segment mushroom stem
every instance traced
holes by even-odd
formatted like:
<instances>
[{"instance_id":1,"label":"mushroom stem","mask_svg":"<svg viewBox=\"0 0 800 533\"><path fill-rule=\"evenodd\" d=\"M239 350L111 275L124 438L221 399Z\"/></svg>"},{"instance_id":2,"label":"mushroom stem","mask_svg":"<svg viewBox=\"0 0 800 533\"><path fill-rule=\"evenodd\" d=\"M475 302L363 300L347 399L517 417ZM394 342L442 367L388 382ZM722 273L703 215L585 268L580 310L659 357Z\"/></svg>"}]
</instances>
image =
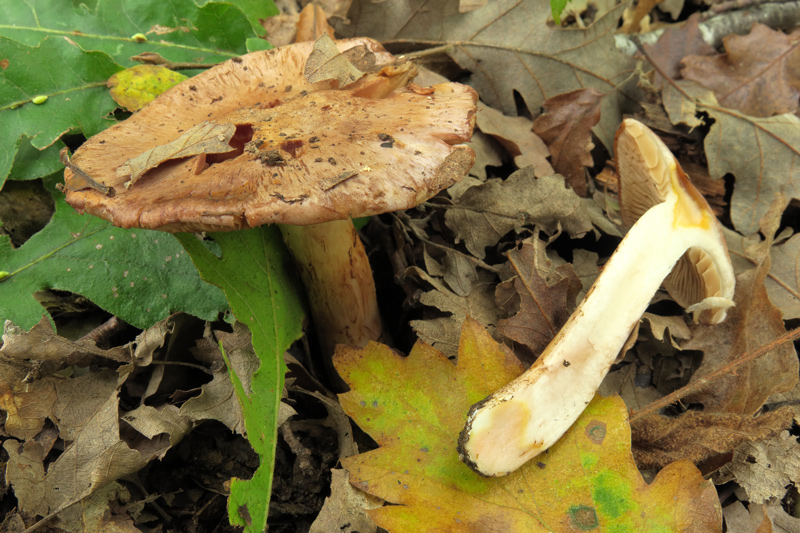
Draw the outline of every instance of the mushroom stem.
<instances>
[{"instance_id":1,"label":"mushroom stem","mask_svg":"<svg viewBox=\"0 0 800 533\"><path fill-rule=\"evenodd\" d=\"M323 353L332 354L336 344L344 344L362 347L372 340L378 340L383 336L372 272L364 247L350 219L306 226L280 225L284 240L299 267L299 272L305 286L312 317Z\"/></svg>"},{"instance_id":2,"label":"mushroom stem","mask_svg":"<svg viewBox=\"0 0 800 533\"><path fill-rule=\"evenodd\" d=\"M703 199L684 194L676 194L647 211L629 231L578 308L535 363L520 377L473 407L459 441L459 451L463 461L480 473L489 476L506 475L556 442L576 420L590 401L649 302L675 264L689 248L697 248L706 253L717 270L732 273L724 240L709 237L709 232L718 232L716 219L699 202L705 203ZM705 305L731 305L716 298Z\"/></svg>"}]
</instances>

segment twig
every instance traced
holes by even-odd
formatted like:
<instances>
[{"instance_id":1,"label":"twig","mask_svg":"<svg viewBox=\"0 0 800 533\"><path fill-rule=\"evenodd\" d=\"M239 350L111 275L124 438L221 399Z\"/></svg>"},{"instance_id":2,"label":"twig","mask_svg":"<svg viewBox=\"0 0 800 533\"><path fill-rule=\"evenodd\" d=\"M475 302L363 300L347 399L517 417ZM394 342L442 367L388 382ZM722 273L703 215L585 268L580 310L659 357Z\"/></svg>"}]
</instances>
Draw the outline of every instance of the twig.
<instances>
[{"instance_id":1,"label":"twig","mask_svg":"<svg viewBox=\"0 0 800 533\"><path fill-rule=\"evenodd\" d=\"M800 338L800 327L789 331L776 339L751 352L741 355L734 361L721 367L696 381L692 382L668 395L635 412L631 412L629 418L631 424L638 420L674 403L678 402L682 398L699 391L713 381L725 375L734 374L738 368L759 358L781 345L788 342L792 342Z\"/></svg>"},{"instance_id":2,"label":"twig","mask_svg":"<svg viewBox=\"0 0 800 533\"><path fill-rule=\"evenodd\" d=\"M218 64L216 63L201 63L173 62L168 60L159 54L151 52L147 52L131 57L130 59L144 64L159 65L171 70L205 69L208 69Z\"/></svg>"},{"instance_id":3,"label":"twig","mask_svg":"<svg viewBox=\"0 0 800 533\"><path fill-rule=\"evenodd\" d=\"M75 177L84 182L83 184L77 187L71 186L67 186L65 187L71 190L79 190L89 188L97 190L103 194L110 197L116 196L114 187L107 186L96 181L81 169L70 161L69 156L69 149L65 147L60 152L60 161L74 173Z\"/></svg>"}]
</instances>

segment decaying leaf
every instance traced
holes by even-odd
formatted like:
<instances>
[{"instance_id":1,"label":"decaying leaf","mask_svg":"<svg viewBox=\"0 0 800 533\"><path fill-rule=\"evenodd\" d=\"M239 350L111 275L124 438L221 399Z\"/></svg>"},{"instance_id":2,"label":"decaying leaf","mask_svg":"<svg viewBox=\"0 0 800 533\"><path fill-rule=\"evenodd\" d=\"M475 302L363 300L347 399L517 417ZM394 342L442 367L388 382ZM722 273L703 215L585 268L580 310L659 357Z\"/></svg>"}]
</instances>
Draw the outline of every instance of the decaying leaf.
<instances>
[{"instance_id":1,"label":"decaying leaf","mask_svg":"<svg viewBox=\"0 0 800 533\"><path fill-rule=\"evenodd\" d=\"M496 293L498 305L511 315L511 318L499 320L498 332L529 349L533 355L538 355L545 348L566 322L575 306L576 297L581 288L581 283L570 264L566 264L556 267L548 258L544 249L545 243L535 236L523 242L521 248L512 250L508 255L509 264L514 276L497 286Z\"/></svg>"},{"instance_id":2,"label":"decaying leaf","mask_svg":"<svg viewBox=\"0 0 800 533\"><path fill-rule=\"evenodd\" d=\"M712 93L693 82L681 81L674 85L665 86L663 97L665 108L674 124L683 123L696 125L700 123L696 116L698 110L708 113L714 120L706 137L704 143L709 172L712 179L720 179L731 173L736 179L731 204L731 217L735 228L745 236L757 232L759 221L767 211L776 194L782 192L795 198L800 197L797 192L800 181L800 119L793 114L778 115L767 118L755 118L721 107Z\"/></svg>"},{"instance_id":3,"label":"decaying leaf","mask_svg":"<svg viewBox=\"0 0 800 533\"><path fill-rule=\"evenodd\" d=\"M476 125L482 132L495 138L512 156L517 167L522 168L533 165L537 176L541 176L553 174L554 170L547 158L549 154L548 148L540 137L532 131L532 122L524 117L513 117L505 115L499 111L479 102Z\"/></svg>"},{"instance_id":4,"label":"decaying leaf","mask_svg":"<svg viewBox=\"0 0 800 533\"><path fill-rule=\"evenodd\" d=\"M175 140L148 150L128 160L116 170L118 178L129 177L124 187L129 188L141 178L143 174L167 161L198 155L205 155L231 152L235 149L229 144L236 130L236 125L229 123L219 123L206 121L191 127ZM197 174L203 169L199 167Z\"/></svg>"},{"instance_id":5,"label":"decaying leaf","mask_svg":"<svg viewBox=\"0 0 800 533\"><path fill-rule=\"evenodd\" d=\"M788 35L778 30L774 30L762 24L755 23L749 34L743 36L732 34L725 37L723 41L727 53L715 56L690 56L683 58L682 78L693 80L708 88L713 90L720 104L755 117L766 117L786 113L792 113L797 109L800 96L800 48L797 41L800 36L800 30Z\"/></svg>"},{"instance_id":6,"label":"decaying leaf","mask_svg":"<svg viewBox=\"0 0 800 533\"><path fill-rule=\"evenodd\" d=\"M340 531L344 533L374 533L378 530L374 522L368 515L366 511L382 507L382 501L361 492L351 486L349 473L342 469L332 469L331 474L331 495L327 497L316 519L311 526L310 533L327 533L335 531Z\"/></svg>"},{"instance_id":7,"label":"decaying leaf","mask_svg":"<svg viewBox=\"0 0 800 533\"><path fill-rule=\"evenodd\" d=\"M746 491L750 504L758 504L783 499L786 494L787 488L800 482L800 444L795 436L786 431L782 431L768 440L757 442L744 442L736 448L731 461L720 469L715 478L715 483L720 484L733 480Z\"/></svg>"},{"instance_id":8,"label":"decaying leaf","mask_svg":"<svg viewBox=\"0 0 800 533\"><path fill-rule=\"evenodd\" d=\"M563 175L568 183L579 196L585 197L588 191L585 168L593 166L591 151L594 147L592 140L592 129L600 119L600 105L604 94L594 89L588 88L564 93L550 98L543 103L543 112L533 123L534 132L546 143L550 151L552 164L556 172Z\"/></svg>"},{"instance_id":9,"label":"decaying leaf","mask_svg":"<svg viewBox=\"0 0 800 533\"><path fill-rule=\"evenodd\" d=\"M701 366L693 378L697 379L733 361L739 356L766 344L786 332L780 312L769 300L763 282L769 267L768 262L759 268L738 275L735 298L736 306L729 311L727 320L721 324L711 326L697 325L692 327L692 339L683 345L683 349L703 351L705 355ZM798 381L798 358L793 346L788 343L778 347L769 354L725 377L715 381L713 387L705 391L691 396L687 401L703 403L706 412L720 412L753 415L772 393L790 391Z\"/></svg>"},{"instance_id":10,"label":"decaying leaf","mask_svg":"<svg viewBox=\"0 0 800 533\"><path fill-rule=\"evenodd\" d=\"M563 178L557 175L536 178L532 166L513 172L506 180L492 179L484 184L468 189L453 207L449 208L445 215L446 224L455 232L457 241L463 241L470 252L478 258L485 257L485 247L495 245L507 232L525 225L536 225L549 234L562 230L574 237L580 237L592 229L592 224L585 206L575 192L565 186Z\"/></svg>"},{"instance_id":11,"label":"decaying leaf","mask_svg":"<svg viewBox=\"0 0 800 533\"><path fill-rule=\"evenodd\" d=\"M43 463L47 455L41 444L32 439L22 444L8 439L3 446L9 455L6 478L13 487L21 509L31 514L46 516L52 512L63 509L85 497L109 482L136 471L169 449L172 439L179 440L182 434L161 434L153 439L142 438L137 441L127 442L121 437L119 421L119 401L115 390L96 411L92 412L74 440L58 458L49 465L45 474Z\"/></svg>"},{"instance_id":12,"label":"decaying leaf","mask_svg":"<svg viewBox=\"0 0 800 533\"><path fill-rule=\"evenodd\" d=\"M361 78L365 74L355 66L351 62L345 54L341 53L331 37L326 33L315 40L314 47L305 64L304 75L310 83L328 80L335 80L339 82L339 87L343 87Z\"/></svg>"},{"instance_id":13,"label":"decaying leaf","mask_svg":"<svg viewBox=\"0 0 800 533\"><path fill-rule=\"evenodd\" d=\"M182 74L168 69L160 65L138 65L119 72L110 77L107 83L112 97L116 102L129 111L137 111L153 100L160 94L187 78Z\"/></svg>"},{"instance_id":14,"label":"decaying leaf","mask_svg":"<svg viewBox=\"0 0 800 533\"><path fill-rule=\"evenodd\" d=\"M633 451L637 466L644 469L653 468L657 469L678 460L688 460L700 465L705 473L710 472L730 461L734 449L744 442L763 440L783 431L791 423L793 412L787 407L755 418L736 414L712 413L690 411L676 418L671 418L660 415L653 415L634 420L631 424Z\"/></svg>"},{"instance_id":15,"label":"decaying leaf","mask_svg":"<svg viewBox=\"0 0 800 533\"><path fill-rule=\"evenodd\" d=\"M389 348L375 343L362 350L341 347L334 358L337 368L352 390L339 397L345 409L356 422L377 441L381 448L343 460L355 486L392 504L369 512L379 526L393 531L454 530L520 532L543 531L575 532L588 530L609 531L616 527L636 531L720 531L722 518L716 491L689 462L674 463L660 472L649 486L643 481L631 458L625 408L620 399L596 397L573 426L552 449L506 477L483 478L459 461L455 443L471 405L522 372L522 366L508 354L474 321L466 320L462 331L457 366L429 346L418 342L407 358L398 355Z\"/></svg>"},{"instance_id":16,"label":"decaying leaf","mask_svg":"<svg viewBox=\"0 0 800 533\"><path fill-rule=\"evenodd\" d=\"M456 259L447 261L447 265L438 267L442 277L433 276L418 267L412 267L411 272L422 280L430 284L434 289L422 294L419 299L420 303L449 314L449 316L433 318L425 320L412 320L410 325L421 339L448 355L455 356L458 350L458 334L462 323L467 316L471 317L492 329L500 317L500 311L495 302L494 293L495 275L480 269L473 269L470 273L456 272L463 263ZM433 270L429 265L436 265L435 259L427 258L428 270Z\"/></svg>"},{"instance_id":17,"label":"decaying leaf","mask_svg":"<svg viewBox=\"0 0 800 533\"><path fill-rule=\"evenodd\" d=\"M661 88L665 81L662 72L670 79L675 80L680 78L681 60L688 56L705 56L715 54L715 49L703 40L699 28L699 12L690 16L683 25L667 27L664 32L655 44L644 43L643 47L650 62L658 67L653 84L657 88Z\"/></svg>"}]
</instances>

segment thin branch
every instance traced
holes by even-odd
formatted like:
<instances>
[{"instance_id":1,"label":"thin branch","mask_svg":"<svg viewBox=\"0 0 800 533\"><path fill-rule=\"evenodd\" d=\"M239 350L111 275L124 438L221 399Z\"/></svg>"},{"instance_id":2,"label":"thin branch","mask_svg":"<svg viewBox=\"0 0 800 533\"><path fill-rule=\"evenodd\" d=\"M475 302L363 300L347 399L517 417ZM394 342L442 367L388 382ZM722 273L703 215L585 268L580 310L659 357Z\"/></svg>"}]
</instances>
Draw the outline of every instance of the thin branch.
<instances>
[{"instance_id":1,"label":"thin branch","mask_svg":"<svg viewBox=\"0 0 800 533\"><path fill-rule=\"evenodd\" d=\"M694 382L692 382L668 395L635 412L631 411L629 419L631 424L640 419L656 412L670 405L680 401L680 399L694 393L698 392L712 382L726 375L733 374L741 367L769 353L780 345L800 339L800 327L789 331L776 339L751 352L741 355L734 361L725 365Z\"/></svg>"}]
</instances>

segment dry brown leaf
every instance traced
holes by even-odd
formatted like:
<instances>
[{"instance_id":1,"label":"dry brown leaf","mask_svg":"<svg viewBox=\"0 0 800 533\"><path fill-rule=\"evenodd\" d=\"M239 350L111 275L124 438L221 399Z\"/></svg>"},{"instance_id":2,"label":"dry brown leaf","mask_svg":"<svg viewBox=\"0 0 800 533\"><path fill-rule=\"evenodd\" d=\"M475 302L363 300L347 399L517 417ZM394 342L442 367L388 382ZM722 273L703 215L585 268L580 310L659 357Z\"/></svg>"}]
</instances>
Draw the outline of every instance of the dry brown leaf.
<instances>
[{"instance_id":1,"label":"dry brown leaf","mask_svg":"<svg viewBox=\"0 0 800 533\"><path fill-rule=\"evenodd\" d=\"M769 266L768 261L760 267L737 275L735 299L736 306L730 309L726 322L713 326L697 325L692 328L692 339L683 345L684 350L702 350L705 355L701 366L693 377L693 381L733 361L742 354L749 352L773 340L786 332L780 311L770 302L763 284ZM757 412L771 394L791 390L798 381L798 358L793 346L785 343L757 360L714 382L707 390L690 396L687 401L703 403L706 412L721 412L751 415Z\"/></svg>"},{"instance_id":2,"label":"dry brown leaf","mask_svg":"<svg viewBox=\"0 0 800 533\"><path fill-rule=\"evenodd\" d=\"M310 533L319 533L340 532L347 533L373 533L377 532L377 526L367 513L368 510L379 508L383 505L382 501L354 488L349 482L349 473L342 469L332 469L331 474L331 495L326 498L320 511L310 529Z\"/></svg>"},{"instance_id":3,"label":"dry brown leaf","mask_svg":"<svg viewBox=\"0 0 800 533\"><path fill-rule=\"evenodd\" d=\"M554 170L547 158L549 154L548 148L540 137L532 131L533 123L525 117L513 117L505 115L499 111L479 102L476 125L482 132L495 138L512 156L517 167L522 168L533 165L537 176L553 174Z\"/></svg>"},{"instance_id":4,"label":"dry brown leaf","mask_svg":"<svg viewBox=\"0 0 800 533\"><path fill-rule=\"evenodd\" d=\"M673 80L680 79L681 60L688 56L708 56L716 53L715 49L703 40L699 28L699 13L693 13L682 26L669 26L654 44L644 44L643 47L650 62L658 67L653 84L658 90L663 86L665 81L661 73Z\"/></svg>"},{"instance_id":5,"label":"dry brown leaf","mask_svg":"<svg viewBox=\"0 0 800 533\"><path fill-rule=\"evenodd\" d=\"M86 498L79 501L60 512L55 520L48 521L48 525L54 526L71 533L83 533L89 531L93 531L105 533L137 533L142 530L137 528L131 515L135 515L128 505L131 499L131 495L127 489L117 482L112 482L102 487Z\"/></svg>"},{"instance_id":6,"label":"dry brown leaf","mask_svg":"<svg viewBox=\"0 0 800 533\"><path fill-rule=\"evenodd\" d=\"M352 3L348 16L349 22L335 25L340 34L371 36L386 44L405 39L430 46L449 45L448 53L463 68L472 73L472 83L487 104L509 114L517 114L514 92L521 95L534 119L545 100L576 89L593 88L609 95L603 99L601 120L594 132L610 150L621 116L620 107L628 104L632 85L620 87L634 69L634 60L620 53L615 46L614 35L625 3L614 5L611 10L596 12L592 23L587 28L560 28L549 23L550 7L548 2L508 0L494 0L479 10L464 14L459 13L457 0L437 1L434 10L427 0L412 0L401 2L376 2L369 0L357 0Z\"/></svg>"},{"instance_id":7,"label":"dry brown leaf","mask_svg":"<svg viewBox=\"0 0 800 533\"><path fill-rule=\"evenodd\" d=\"M800 444L795 436L785 430L765 441L741 443L735 450L731 462L723 466L717 473L714 483L719 484L734 481L746 490L749 503L758 504L783 499L790 485L800 483Z\"/></svg>"},{"instance_id":8,"label":"dry brown leaf","mask_svg":"<svg viewBox=\"0 0 800 533\"><path fill-rule=\"evenodd\" d=\"M130 443L123 441L120 436L118 394L114 391L97 411L93 412L75 439L58 458L49 465L45 474L43 464L45 453L38 441L30 440L23 444L10 440L5 441L4 447L9 456L6 472L6 479L13 487L21 509L28 513L46 516L52 512L63 509L85 497L109 482L136 471L153 459L163 454L177 436L162 434L153 439L140 438Z\"/></svg>"},{"instance_id":9,"label":"dry brown leaf","mask_svg":"<svg viewBox=\"0 0 800 533\"><path fill-rule=\"evenodd\" d=\"M564 93L548 99L543 104L544 111L533 123L534 132L546 143L550 151L552 164L556 172L565 176L567 183L581 196L585 197L588 193L585 168L593 166L593 160L590 152L594 147L592 140L592 129L600 119L600 105L604 95L595 89L587 88Z\"/></svg>"},{"instance_id":10,"label":"dry brown leaf","mask_svg":"<svg viewBox=\"0 0 800 533\"><path fill-rule=\"evenodd\" d=\"M500 318L500 311L495 304L494 291L496 279L493 274L478 269L468 286L461 282L457 289L462 293L459 295L443 278L432 276L418 267L410 267L409 273L430 284L434 289L422 294L418 300L423 304L450 315L431 319L410 321L410 324L420 339L449 356L458 355L458 340L464 318L470 316L491 330ZM456 264L455 260L449 264ZM445 272L444 266L441 272ZM453 274L457 279L458 275Z\"/></svg>"},{"instance_id":11,"label":"dry brown leaf","mask_svg":"<svg viewBox=\"0 0 800 533\"><path fill-rule=\"evenodd\" d=\"M795 198L800 198L800 152L800 119L791 113L767 118L755 118L721 107L712 93L693 82L681 81L674 85L666 85L663 92L664 105L673 124L684 123L691 125L690 120L696 120L698 110L709 114L714 120L704 142L709 171L711 179L719 179L730 173L736 177L731 204L731 218L736 229L744 235L750 235L758 231L759 222L769 208L776 194L782 192Z\"/></svg>"},{"instance_id":12,"label":"dry brown leaf","mask_svg":"<svg viewBox=\"0 0 800 533\"><path fill-rule=\"evenodd\" d=\"M315 41L313 50L306 61L303 74L310 83L314 83L327 80L337 80L340 88L352 83L364 76L364 72L358 69L345 55L341 53L331 37L326 33Z\"/></svg>"},{"instance_id":13,"label":"dry brown leaf","mask_svg":"<svg viewBox=\"0 0 800 533\"><path fill-rule=\"evenodd\" d=\"M508 261L514 276L498 285L495 293L499 306L513 317L498 321L498 332L529 349L532 355L536 356L541 353L567 320L575 306L576 297L581 288L581 283L570 264L555 267L548 258L544 249L546 243L534 237L523 242L521 249L512 250L508 255Z\"/></svg>"},{"instance_id":14,"label":"dry brown leaf","mask_svg":"<svg viewBox=\"0 0 800 533\"><path fill-rule=\"evenodd\" d=\"M144 173L167 161L203 154L229 153L235 149L229 143L236 130L236 125L229 123L219 123L207 121L192 127L175 140L148 150L128 160L116 169L117 177L129 177L124 187L129 188L142 177Z\"/></svg>"},{"instance_id":15,"label":"dry brown leaf","mask_svg":"<svg viewBox=\"0 0 800 533\"><path fill-rule=\"evenodd\" d=\"M796 234L787 239L777 239L779 242L770 248L771 266L765 284L770 301L781 311L783 320L800 318L800 234ZM744 237L732 231L726 231L725 235L734 265L737 270L743 270L755 264L756 260L748 249L754 245L758 245L761 241L759 236Z\"/></svg>"},{"instance_id":16,"label":"dry brown leaf","mask_svg":"<svg viewBox=\"0 0 800 533\"><path fill-rule=\"evenodd\" d=\"M709 472L729 461L734 449L743 442L762 440L782 431L790 424L793 416L791 409L787 407L758 417L689 411L676 418L671 418L657 414L634 420L631 425L634 457L638 466L643 469L652 468L659 469L676 460L687 459L701 465L701 470Z\"/></svg>"},{"instance_id":17,"label":"dry brown leaf","mask_svg":"<svg viewBox=\"0 0 800 533\"><path fill-rule=\"evenodd\" d=\"M501 155L503 149L490 137L477 130L473 133L472 139L468 144L475 153L475 163L469 172L470 176L474 176L482 182L486 180L488 176L486 170L486 166L500 167L503 163ZM469 188L467 179L465 178L447 189L449 195L453 198L458 195L453 194L454 187L460 187Z\"/></svg>"},{"instance_id":18,"label":"dry brown leaf","mask_svg":"<svg viewBox=\"0 0 800 533\"><path fill-rule=\"evenodd\" d=\"M327 17L323 8L315 3L309 3L301 10L296 26L296 33L294 38L294 42L310 41L315 40L324 34L330 38L334 38L334 30L327 22Z\"/></svg>"},{"instance_id":19,"label":"dry brown leaf","mask_svg":"<svg viewBox=\"0 0 800 533\"><path fill-rule=\"evenodd\" d=\"M764 529L765 523L769 521L765 507L751 502L746 509L742 502L738 500L722 509L725 522L727 533L772 533L772 529Z\"/></svg>"},{"instance_id":20,"label":"dry brown leaf","mask_svg":"<svg viewBox=\"0 0 800 533\"><path fill-rule=\"evenodd\" d=\"M662 316L649 313L645 313L641 319L647 320L649 324L651 333L656 340L661 341L667 338L672 346L677 349L681 349L675 339L686 340L691 338L692 334L683 317L681 316Z\"/></svg>"},{"instance_id":21,"label":"dry brown leaf","mask_svg":"<svg viewBox=\"0 0 800 533\"><path fill-rule=\"evenodd\" d=\"M485 247L495 245L507 232L525 225L536 225L551 235L561 229L573 237L580 237L592 229L592 224L586 208L574 191L566 187L562 177L555 175L536 178L532 166L515 171L506 180L492 179L482 185L470 188L461 195L456 204L448 209L445 215L446 224L455 232L457 242L463 241L470 252L478 258L485 257Z\"/></svg>"},{"instance_id":22,"label":"dry brown leaf","mask_svg":"<svg viewBox=\"0 0 800 533\"><path fill-rule=\"evenodd\" d=\"M708 88L713 90L720 104L755 117L769 117L774 115L793 112L797 109L800 96L800 30L789 35L756 22L749 34L744 36L733 34L726 36L723 40L727 53L712 57L702 56L689 56L683 59L682 78L693 80Z\"/></svg>"}]
</instances>

